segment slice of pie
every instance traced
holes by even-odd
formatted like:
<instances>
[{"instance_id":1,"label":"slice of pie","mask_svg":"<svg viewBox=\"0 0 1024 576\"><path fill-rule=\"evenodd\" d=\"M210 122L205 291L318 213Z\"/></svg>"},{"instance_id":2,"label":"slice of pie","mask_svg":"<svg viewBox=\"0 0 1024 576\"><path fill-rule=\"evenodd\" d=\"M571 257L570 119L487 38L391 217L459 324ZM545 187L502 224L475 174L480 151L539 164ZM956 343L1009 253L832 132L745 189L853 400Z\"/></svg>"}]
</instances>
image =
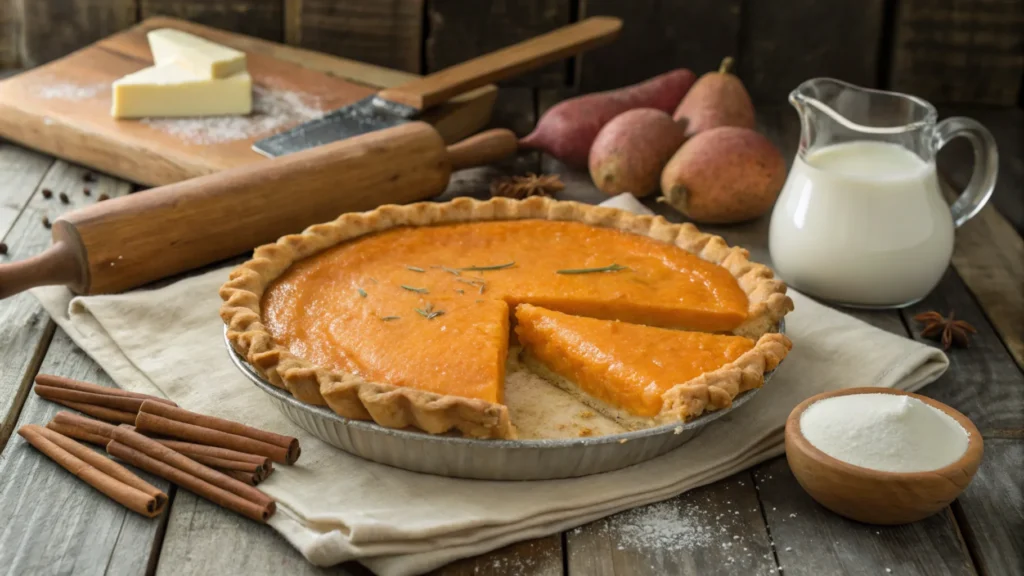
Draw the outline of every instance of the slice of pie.
<instances>
[{"instance_id":1,"label":"slice of pie","mask_svg":"<svg viewBox=\"0 0 1024 576\"><path fill-rule=\"evenodd\" d=\"M702 233L690 224L672 224L659 217L636 215L608 208L537 198L518 201L501 198L485 202L462 198L450 202L384 206L366 213L351 213L257 249L253 258L236 269L221 290L222 313L232 345L268 380L303 401L327 406L344 417L373 420L384 426L440 433L455 430L472 437L507 438L516 434L503 401L504 368L508 350L510 310L526 303L566 314L668 328L739 334L756 339L773 330L792 307L784 286L765 266L749 262L745 249L727 246L720 237Z\"/></svg>"},{"instance_id":2,"label":"slice of pie","mask_svg":"<svg viewBox=\"0 0 1024 576\"><path fill-rule=\"evenodd\" d=\"M687 421L705 412L728 407L738 394L762 386L765 372L775 369L792 345L784 335L772 333L763 335L757 342L741 336L674 330L628 323L575 316L525 304L517 307L515 332L523 349L523 360L531 369L601 413L634 430L672 421Z\"/></svg>"}]
</instances>

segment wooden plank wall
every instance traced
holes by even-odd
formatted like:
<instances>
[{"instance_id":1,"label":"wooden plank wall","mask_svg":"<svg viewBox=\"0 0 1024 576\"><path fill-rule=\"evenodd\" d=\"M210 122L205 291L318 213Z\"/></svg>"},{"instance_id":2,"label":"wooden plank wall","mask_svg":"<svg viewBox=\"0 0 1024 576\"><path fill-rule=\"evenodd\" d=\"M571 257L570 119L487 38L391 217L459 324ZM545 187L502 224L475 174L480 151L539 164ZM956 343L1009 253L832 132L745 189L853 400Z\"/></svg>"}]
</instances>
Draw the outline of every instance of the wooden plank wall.
<instances>
[{"instance_id":1,"label":"wooden plank wall","mask_svg":"<svg viewBox=\"0 0 1024 576\"><path fill-rule=\"evenodd\" d=\"M789 91L804 79L828 74L857 84L912 92L937 103L1012 106L1024 103L1024 0L629 0L159 0L0 0L0 68L29 67L44 63L151 15L164 14L410 72L428 73L590 15L607 14L624 18L625 25L619 41L571 62L552 65L508 84L546 89L592 91L627 85L675 67L688 67L700 73L714 69L724 56L733 56L750 91L757 102L783 103Z\"/></svg>"}]
</instances>

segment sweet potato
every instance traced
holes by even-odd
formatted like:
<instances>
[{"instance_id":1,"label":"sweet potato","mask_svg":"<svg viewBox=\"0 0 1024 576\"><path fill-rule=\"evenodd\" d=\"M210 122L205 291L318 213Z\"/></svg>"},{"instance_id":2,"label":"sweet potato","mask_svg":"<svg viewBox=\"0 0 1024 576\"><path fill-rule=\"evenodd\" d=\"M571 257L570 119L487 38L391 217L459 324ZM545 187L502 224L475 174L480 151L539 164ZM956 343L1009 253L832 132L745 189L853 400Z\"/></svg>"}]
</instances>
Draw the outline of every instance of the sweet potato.
<instances>
[{"instance_id":1,"label":"sweet potato","mask_svg":"<svg viewBox=\"0 0 1024 576\"><path fill-rule=\"evenodd\" d=\"M645 196L657 190L662 169L685 139L685 123L677 123L665 112L651 108L641 108L627 111L615 117L603 127L594 141L589 154L589 171L594 184L605 193L613 196L628 191L638 197Z\"/></svg>"},{"instance_id":2,"label":"sweet potato","mask_svg":"<svg viewBox=\"0 0 1024 576\"><path fill-rule=\"evenodd\" d=\"M566 100L549 109L539 120L533 132L521 139L519 143L522 148L540 150L555 157L571 167L580 168L586 167L591 146L601 128L609 121L623 112L636 108L653 108L671 113L682 99L696 79L695 73L687 69L678 69L660 75L638 84L614 90L580 96Z\"/></svg>"},{"instance_id":3,"label":"sweet potato","mask_svg":"<svg viewBox=\"0 0 1024 576\"><path fill-rule=\"evenodd\" d=\"M770 210L786 180L786 164L780 152L767 138L753 130L737 127L719 127L703 131L692 137L674 154L662 172L661 185L665 201L692 220L702 223L732 223L753 219Z\"/></svg>"}]
</instances>

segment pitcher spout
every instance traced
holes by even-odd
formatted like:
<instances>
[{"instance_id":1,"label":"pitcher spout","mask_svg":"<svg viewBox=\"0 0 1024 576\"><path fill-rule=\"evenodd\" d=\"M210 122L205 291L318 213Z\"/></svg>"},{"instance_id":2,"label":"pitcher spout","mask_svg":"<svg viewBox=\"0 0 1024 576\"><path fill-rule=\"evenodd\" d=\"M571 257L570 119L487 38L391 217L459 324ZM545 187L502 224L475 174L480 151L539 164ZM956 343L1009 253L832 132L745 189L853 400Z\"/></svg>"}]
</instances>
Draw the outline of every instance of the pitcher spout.
<instances>
[{"instance_id":1,"label":"pitcher spout","mask_svg":"<svg viewBox=\"0 0 1024 576\"><path fill-rule=\"evenodd\" d=\"M790 93L789 100L799 115L801 123L800 154L818 147L854 140L890 140L915 150L926 148L931 128L936 122L937 114L933 106L922 99L909 95L862 87L832 78L815 78L802 83Z\"/></svg>"}]
</instances>

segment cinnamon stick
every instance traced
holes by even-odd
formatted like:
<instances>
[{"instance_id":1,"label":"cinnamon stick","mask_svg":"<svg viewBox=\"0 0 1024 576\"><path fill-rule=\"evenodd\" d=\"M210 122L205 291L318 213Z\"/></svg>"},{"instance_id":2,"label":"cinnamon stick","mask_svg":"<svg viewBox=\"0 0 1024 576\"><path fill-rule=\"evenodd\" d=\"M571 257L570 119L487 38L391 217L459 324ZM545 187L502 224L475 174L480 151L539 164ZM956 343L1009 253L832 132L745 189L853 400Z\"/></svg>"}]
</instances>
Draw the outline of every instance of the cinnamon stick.
<instances>
[{"instance_id":1,"label":"cinnamon stick","mask_svg":"<svg viewBox=\"0 0 1024 576\"><path fill-rule=\"evenodd\" d=\"M137 432L115 426L112 431L113 441L106 446L109 453L155 474L165 478L219 504L256 520L264 521L275 511L275 503L268 496L246 484L201 464ZM240 505L239 500L246 502L251 506ZM225 494L232 497L225 499Z\"/></svg>"},{"instance_id":2,"label":"cinnamon stick","mask_svg":"<svg viewBox=\"0 0 1024 576\"><path fill-rule=\"evenodd\" d=\"M112 430L116 427L108 423L94 419L85 417L74 413L64 411L60 411L52 418L51 423L62 425L75 428L77 433L87 433L104 437L109 441L112 437Z\"/></svg>"},{"instance_id":3,"label":"cinnamon stick","mask_svg":"<svg viewBox=\"0 0 1024 576\"><path fill-rule=\"evenodd\" d=\"M248 473L236 470L220 470L224 473L250 486L255 486L262 480L254 473Z\"/></svg>"},{"instance_id":4,"label":"cinnamon stick","mask_svg":"<svg viewBox=\"0 0 1024 576\"><path fill-rule=\"evenodd\" d=\"M151 439L157 442L191 458L196 461L213 468L222 470L236 470L255 473L259 475L261 480L270 474L272 467L272 461L267 457L218 447L192 443L156 437ZM130 430L137 430L134 426L121 423L120 427Z\"/></svg>"},{"instance_id":5,"label":"cinnamon stick","mask_svg":"<svg viewBox=\"0 0 1024 576\"><path fill-rule=\"evenodd\" d=\"M135 426L141 431L153 432L199 443L267 456L277 462L292 464L297 460L301 452L297 438L282 435L258 429L236 422L215 417L193 413L180 408L148 401L143 403Z\"/></svg>"},{"instance_id":6,"label":"cinnamon stick","mask_svg":"<svg viewBox=\"0 0 1024 576\"><path fill-rule=\"evenodd\" d=\"M35 394L47 399L57 401L61 400L89 404L126 412L137 413L144 400L140 399L100 393L88 392L79 390L42 385L37 383L34 387Z\"/></svg>"},{"instance_id":7,"label":"cinnamon stick","mask_svg":"<svg viewBox=\"0 0 1024 576\"><path fill-rule=\"evenodd\" d=\"M131 464L163 478L219 505L256 521L265 522L274 512L273 502L268 506L262 506L204 481L192 475L121 443L113 439L107 446L108 453ZM244 486L240 481L227 478Z\"/></svg>"},{"instance_id":8,"label":"cinnamon stick","mask_svg":"<svg viewBox=\"0 0 1024 576\"><path fill-rule=\"evenodd\" d=\"M36 385L41 385L102 394L113 396L117 396L147 400L151 400L173 406L178 406L173 402L166 399L141 393L133 392L117 388L101 386L96 384L85 382L48 374L38 374L35 379Z\"/></svg>"},{"instance_id":9,"label":"cinnamon stick","mask_svg":"<svg viewBox=\"0 0 1024 576\"><path fill-rule=\"evenodd\" d=\"M161 514L167 502L167 496L122 466L74 441L46 428L33 424L21 426L18 433L32 445L65 469L117 502L138 513L151 518Z\"/></svg>"},{"instance_id":10,"label":"cinnamon stick","mask_svg":"<svg viewBox=\"0 0 1024 576\"><path fill-rule=\"evenodd\" d=\"M56 403L68 407L106 422L117 423L133 423L136 417L135 413L118 410L90 404L56 399L50 399Z\"/></svg>"},{"instance_id":11,"label":"cinnamon stick","mask_svg":"<svg viewBox=\"0 0 1024 576\"><path fill-rule=\"evenodd\" d=\"M93 444L97 446L105 447L110 438L73 426L52 421L46 424L46 428L54 431L64 436Z\"/></svg>"}]
</instances>

